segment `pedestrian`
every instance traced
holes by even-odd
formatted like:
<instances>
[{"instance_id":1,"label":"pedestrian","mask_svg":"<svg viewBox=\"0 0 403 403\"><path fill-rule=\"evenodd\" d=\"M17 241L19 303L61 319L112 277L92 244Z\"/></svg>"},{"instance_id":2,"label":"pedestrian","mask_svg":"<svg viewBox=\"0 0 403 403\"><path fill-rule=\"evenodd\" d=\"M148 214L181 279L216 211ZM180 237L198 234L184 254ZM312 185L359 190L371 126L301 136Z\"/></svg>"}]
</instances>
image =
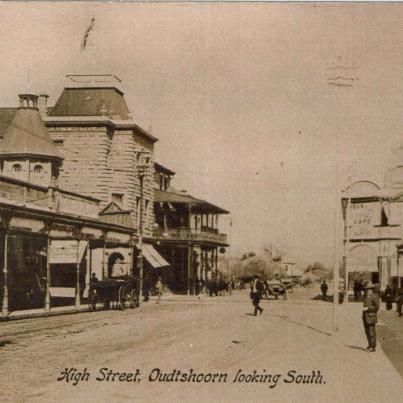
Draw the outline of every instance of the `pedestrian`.
<instances>
[{"instance_id":1,"label":"pedestrian","mask_svg":"<svg viewBox=\"0 0 403 403\"><path fill-rule=\"evenodd\" d=\"M89 284L88 300L90 309L95 310L96 308L97 294L96 287L98 283L98 279L96 275L97 274L93 272L90 279Z\"/></svg>"},{"instance_id":2,"label":"pedestrian","mask_svg":"<svg viewBox=\"0 0 403 403\"><path fill-rule=\"evenodd\" d=\"M151 290L151 286L150 279L148 275L147 274L144 278L143 283L143 295L144 299L143 300L144 302L148 302L149 300Z\"/></svg>"},{"instance_id":3,"label":"pedestrian","mask_svg":"<svg viewBox=\"0 0 403 403\"><path fill-rule=\"evenodd\" d=\"M403 295L403 284L401 287L397 289L396 294L397 310L398 316L402 316Z\"/></svg>"},{"instance_id":4,"label":"pedestrian","mask_svg":"<svg viewBox=\"0 0 403 403\"><path fill-rule=\"evenodd\" d=\"M251 286L251 290L250 297L251 297L254 308L254 314L252 315L257 316L258 310L262 315L263 310L259 305L263 290L264 287L262 282L257 275L255 275Z\"/></svg>"},{"instance_id":5,"label":"pedestrian","mask_svg":"<svg viewBox=\"0 0 403 403\"><path fill-rule=\"evenodd\" d=\"M326 300L327 296L328 286L325 279L324 279L320 287L322 295L322 299L325 300Z\"/></svg>"},{"instance_id":6,"label":"pedestrian","mask_svg":"<svg viewBox=\"0 0 403 403\"><path fill-rule=\"evenodd\" d=\"M370 280L365 287L365 291L363 303L363 312L362 316L365 333L368 341L368 345L367 349L370 352L375 352L376 348L376 332L375 328L377 321L377 313L379 309L379 296L374 293L374 286Z\"/></svg>"},{"instance_id":7,"label":"pedestrian","mask_svg":"<svg viewBox=\"0 0 403 403\"><path fill-rule=\"evenodd\" d=\"M360 284L358 280L356 279L354 282L353 291L354 289L354 301L358 301L360 297Z\"/></svg>"},{"instance_id":8,"label":"pedestrian","mask_svg":"<svg viewBox=\"0 0 403 403\"><path fill-rule=\"evenodd\" d=\"M393 306L392 305L394 297L394 294L390 284L387 284L387 285L384 292L384 296L386 304L386 310L392 310Z\"/></svg>"},{"instance_id":9,"label":"pedestrian","mask_svg":"<svg viewBox=\"0 0 403 403\"><path fill-rule=\"evenodd\" d=\"M155 287L157 294L157 299L156 303L159 304L160 302L161 297L163 293L163 287L162 280L161 276L159 276L156 283Z\"/></svg>"},{"instance_id":10,"label":"pedestrian","mask_svg":"<svg viewBox=\"0 0 403 403\"><path fill-rule=\"evenodd\" d=\"M360 279L358 286L358 292L359 300L361 300L362 296L362 294L365 290L365 285L363 279Z\"/></svg>"}]
</instances>

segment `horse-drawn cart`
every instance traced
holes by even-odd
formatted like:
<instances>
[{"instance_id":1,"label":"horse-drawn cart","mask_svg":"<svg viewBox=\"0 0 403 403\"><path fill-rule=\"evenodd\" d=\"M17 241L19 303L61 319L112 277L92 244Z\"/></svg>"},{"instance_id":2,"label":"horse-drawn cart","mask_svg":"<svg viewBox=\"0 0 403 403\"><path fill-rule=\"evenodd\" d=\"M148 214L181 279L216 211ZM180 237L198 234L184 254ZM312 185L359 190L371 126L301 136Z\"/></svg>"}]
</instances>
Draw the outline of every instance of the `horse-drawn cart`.
<instances>
[{"instance_id":1,"label":"horse-drawn cart","mask_svg":"<svg viewBox=\"0 0 403 403\"><path fill-rule=\"evenodd\" d=\"M92 281L90 285L89 296L88 301L90 309L96 310L97 303L103 303L105 309L116 308L124 310L127 306L133 308L138 306L138 295L136 285L136 281L132 278L127 276L123 278L110 278L102 280Z\"/></svg>"}]
</instances>

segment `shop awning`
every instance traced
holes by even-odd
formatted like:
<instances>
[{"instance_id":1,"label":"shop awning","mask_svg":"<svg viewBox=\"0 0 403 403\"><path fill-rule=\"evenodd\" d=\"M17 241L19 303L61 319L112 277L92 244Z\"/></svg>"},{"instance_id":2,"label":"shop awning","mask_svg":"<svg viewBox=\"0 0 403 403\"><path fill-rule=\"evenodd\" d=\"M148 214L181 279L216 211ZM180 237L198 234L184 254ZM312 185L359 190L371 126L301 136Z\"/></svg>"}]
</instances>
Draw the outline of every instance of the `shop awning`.
<instances>
[{"instance_id":1,"label":"shop awning","mask_svg":"<svg viewBox=\"0 0 403 403\"><path fill-rule=\"evenodd\" d=\"M166 267L170 265L156 250L151 244L144 244L142 247L142 252L143 256L153 268L155 268Z\"/></svg>"}]
</instances>

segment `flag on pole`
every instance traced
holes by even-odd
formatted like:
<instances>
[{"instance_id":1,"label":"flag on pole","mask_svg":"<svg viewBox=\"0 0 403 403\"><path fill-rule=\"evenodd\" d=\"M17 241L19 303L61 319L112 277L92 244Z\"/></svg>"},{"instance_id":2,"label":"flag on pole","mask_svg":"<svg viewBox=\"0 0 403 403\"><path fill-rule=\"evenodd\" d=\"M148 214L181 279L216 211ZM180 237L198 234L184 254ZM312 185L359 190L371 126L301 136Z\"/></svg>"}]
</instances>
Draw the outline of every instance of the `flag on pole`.
<instances>
[{"instance_id":1,"label":"flag on pole","mask_svg":"<svg viewBox=\"0 0 403 403\"><path fill-rule=\"evenodd\" d=\"M87 29L82 40L81 45L81 50L85 50L86 47L88 42L88 38L90 33L94 28L95 21L95 17L94 16L91 20L90 24Z\"/></svg>"}]
</instances>

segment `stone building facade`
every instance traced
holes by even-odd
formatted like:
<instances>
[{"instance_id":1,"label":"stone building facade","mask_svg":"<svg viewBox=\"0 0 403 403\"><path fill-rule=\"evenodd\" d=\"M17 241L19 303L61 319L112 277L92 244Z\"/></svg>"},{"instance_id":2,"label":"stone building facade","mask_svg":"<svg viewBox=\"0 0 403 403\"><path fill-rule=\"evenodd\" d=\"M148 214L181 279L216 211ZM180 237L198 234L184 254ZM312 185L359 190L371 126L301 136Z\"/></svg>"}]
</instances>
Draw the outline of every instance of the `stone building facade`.
<instances>
[{"instance_id":1,"label":"stone building facade","mask_svg":"<svg viewBox=\"0 0 403 403\"><path fill-rule=\"evenodd\" d=\"M115 260L120 259L127 275L140 278L139 249L143 251L145 271L148 277L148 284L159 275L163 275L172 291L195 293L201 280L207 282L218 276L218 251L227 245L226 236L218 231L218 215L229 212L189 195L182 195L170 188L170 182L174 172L154 162L154 148L157 138L137 125L132 119L123 94L114 76L108 76L100 85L93 82L91 76L74 76L73 84L65 88L53 107L47 104L48 95L21 94L19 108L0 108L0 260L3 264L0 288L3 316L7 316L10 309L24 309L45 306L46 311L60 300L68 300L78 305L87 294L90 276L95 273L98 279L110 278Z\"/></svg>"},{"instance_id":2,"label":"stone building facade","mask_svg":"<svg viewBox=\"0 0 403 403\"><path fill-rule=\"evenodd\" d=\"M155 181L155 218L156 226L154 230L154 237L157 249L166 260L170 263L171 267L169 271L164 274L165 281L172 290L179 293L198 294L204 291L212 291L220 280L219 265L219 254L223 252L228 245L227 236L219 232L219 215L230 213L217 206L183 192L176 191L171 185L172 179L175 173L160 164L156 164L154 177Z\"/></svg>"},{"instance_id":3,"label":"stone building facade","mask_svg":"<svg viewBox=\"0 0 403 403\"><path fill-rule=\"evenodd\" d=\"M76 82L74 87L66 87L53 108L47 108L43 118L53 141L57 144L64 159L60 174L60 185L64 188L99 199L103 209L113 202L130 215L134 225L139 222L139 196L140 192L139 165L147 164L148 171L144 179L143 192L144 196L143 217L144 236L151 239L153 224L153 204L154 198L153 179L154 145L157 139L132 121L123 93L112 83L100 86L82 85Z\"/></svg>"},{"instance_id":4,"label":"stone building facade","mask_svg":"<svg viewBox=\"0 0 403 403\"><path fill-rule=\"evenodd\" d=\"M403 283L403 179L401 166L398 165L388 172L385 183L381 185L371 180L363 180L352 183L342 192L343 242L343 260L350 287L355 279L363 278L369 279L378 284L383 291L388 283L396 288Z\"/></svg>"},{"instance_id":5,"label":"stone building facade","mask_svg":"<svg viewBox=\"0 0 403 403\"><path fill-rule=\"evenodd\" d=\"M1 262L0 293L0 303L3 318L7 318L10 310L30 309L44 307L48 312L52 305L59 303L75 303L78 307L88 291L89 278L92 273L97 273L101 280L111 263L111 252L123 251L128 275L132 273L133 265L132 253L137 230L132 226L109 222L99 215L101 201L91 196L64 189L59 185L59 177L64 158L52 140L38 112L36 95L24 94L20 97L20 108L0 109L0 255Z\"/></svg>"}]
</instances>

